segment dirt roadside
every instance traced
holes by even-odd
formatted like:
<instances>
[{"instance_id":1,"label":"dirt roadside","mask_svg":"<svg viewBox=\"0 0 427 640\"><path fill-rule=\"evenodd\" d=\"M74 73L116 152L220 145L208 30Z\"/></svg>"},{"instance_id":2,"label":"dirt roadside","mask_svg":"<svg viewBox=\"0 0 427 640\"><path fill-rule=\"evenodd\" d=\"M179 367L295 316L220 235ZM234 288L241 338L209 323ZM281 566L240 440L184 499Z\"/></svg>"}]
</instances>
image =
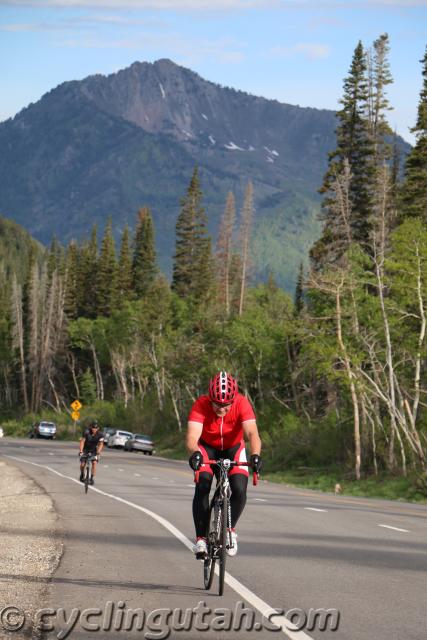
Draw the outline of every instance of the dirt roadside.
<instances>
[{"instance_id":1,"label":"dirt roadside","mask_svg":"<svg viewBox=\"0 0 427 640\"><path fill-rule=\"evenodd\" d=\"M20 640L36 639L41 636L33 627L35 613L44 606L49 580L59 563L62 553L62 545L58 531L58 523L52 500L36 483L13 465L0 460L0 640Z\"/></svg>"}]
</instances>

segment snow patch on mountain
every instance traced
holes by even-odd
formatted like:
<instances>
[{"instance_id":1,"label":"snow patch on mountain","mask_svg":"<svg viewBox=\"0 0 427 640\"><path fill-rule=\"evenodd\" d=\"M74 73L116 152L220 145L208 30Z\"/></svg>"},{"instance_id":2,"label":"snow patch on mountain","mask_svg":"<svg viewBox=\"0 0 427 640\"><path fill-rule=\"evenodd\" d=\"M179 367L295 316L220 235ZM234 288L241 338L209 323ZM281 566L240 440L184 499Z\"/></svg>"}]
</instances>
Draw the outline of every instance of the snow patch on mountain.
<instances>
[{"instance_id":1,"label":"snow patch on mountain","mask_svg":"<svg viewBox=\"0 0 427 640\"><path fill-rule=\"evenodd\" d=\"M224 147L230 150L237 150L244 151L244 149L236 145L234 142L230 141L228 145L226 144L225 143Z\"/></svg>"},{"instance_id":2,"label":"snow patch on mountain","mask_svg":"<svg viewBox=\"0 0 427 640\"><path fill-rule=\"evenodd\" d=\"M269 148L265 146L264 145L264 149L270 154L277 157L279 156L279 153L275 150L274 149L272 150Z\"/></svg>"},{"instance_id":3,"label":"snow patch on mountain","mask_svg":"<svg viewBox=\"0 0 427 640\"><path fill-rule=\"evenodd\" d=\"M164 98L165 100L166 94L164 88L162 84L162 83L159 82L159 85L163 100Z\"/></svg>"}]
</instances>

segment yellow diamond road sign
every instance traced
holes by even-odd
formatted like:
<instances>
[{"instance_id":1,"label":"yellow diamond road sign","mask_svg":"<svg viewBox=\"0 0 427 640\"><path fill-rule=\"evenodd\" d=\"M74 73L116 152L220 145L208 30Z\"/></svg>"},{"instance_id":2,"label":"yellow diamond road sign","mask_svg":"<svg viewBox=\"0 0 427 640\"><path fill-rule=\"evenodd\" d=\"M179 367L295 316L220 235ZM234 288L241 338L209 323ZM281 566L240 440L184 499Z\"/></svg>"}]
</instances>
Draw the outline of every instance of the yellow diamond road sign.
<instances>
[{"instance_id":1,"label":"yellow diamond road sign","mask_svg":"<svg viewBox=\"0 0 427 640\"><path fill-rule=\"evenodd\" d=\"M75 400L71 405L71 407L75 413L76 412L78 411L82 408L82 404L78 401L80 400Z\"/></svg>"},{"instance_id":2,"label":"yellow diamond road sign","mask_svg":"<svg viewBox=\"0 0 427 640\"><path fill-rule=\"evenodd\" d=\"M80 413L77 411L73 411L71 414L72 419L75 421L79 420L80 416Z\"/></svg>"}]
</instances>

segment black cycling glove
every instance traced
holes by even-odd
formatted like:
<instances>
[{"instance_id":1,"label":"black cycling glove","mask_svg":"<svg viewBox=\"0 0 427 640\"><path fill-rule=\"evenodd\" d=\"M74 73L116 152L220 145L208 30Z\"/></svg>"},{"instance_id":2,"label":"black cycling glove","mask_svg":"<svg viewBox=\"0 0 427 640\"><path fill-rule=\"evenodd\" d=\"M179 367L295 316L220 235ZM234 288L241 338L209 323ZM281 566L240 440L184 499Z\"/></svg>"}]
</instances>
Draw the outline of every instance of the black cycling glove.
<instances>
[{"instance_id":1,"label":"black cycling glove","mask_svg":"<svg viewBox=\"0 0 427 640\"><path fill-rule=\"evenodd\" d=\"M201 467L203 459L202 455L200 451L194 451L189 458L189 464L193 471L196 471Z\"/></svg>"},{"instance_id":2,"label":"black cycling glove","mask_svg":"<svg viewBox=\"0 0 427 640\"><path fill-rule=\"evenodd\" d=\"M250 462L252 469L254 473L259 473L262 467L262 461L261 457L257 454L253 454L252 456L251 454Z\"/></svg>"}]
</instances>

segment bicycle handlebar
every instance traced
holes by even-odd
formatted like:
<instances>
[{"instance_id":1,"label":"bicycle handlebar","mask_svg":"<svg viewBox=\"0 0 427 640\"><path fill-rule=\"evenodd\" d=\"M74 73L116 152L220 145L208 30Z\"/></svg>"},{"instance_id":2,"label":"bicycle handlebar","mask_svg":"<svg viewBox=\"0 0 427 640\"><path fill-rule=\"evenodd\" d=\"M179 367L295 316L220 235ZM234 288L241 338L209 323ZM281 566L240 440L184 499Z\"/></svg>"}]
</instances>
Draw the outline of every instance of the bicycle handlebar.
<instances>
[{"instance_id":1,"label":"bicycle handlebar","mask_svg":"<svg viewBox=\"0 0 427 640\"><path fill-rule=\"evenodd\" d=\"M99 454L97 454L82 452L84 453L79 454L80 459L90 459L99 461Z\"/></svg>"},{"instance_id":2,"label":"bicycle handlebar","mask_svg":"<svg viewBox=\"0 0 427 640\"><path fill-rule=\"evenodd\" d=\"M250 467L250 463L246 461L247 462L242 462L234 461L230 460L230 466L243 466ZM202 465L215 465L219 466L219 460L209 460L203 462ZM256 486L259 480L259 473L253 472L253 485ZM194 471L194 481L196 484L199 482L199 478L200 470Z\"/></svg>"}]
</instances>

